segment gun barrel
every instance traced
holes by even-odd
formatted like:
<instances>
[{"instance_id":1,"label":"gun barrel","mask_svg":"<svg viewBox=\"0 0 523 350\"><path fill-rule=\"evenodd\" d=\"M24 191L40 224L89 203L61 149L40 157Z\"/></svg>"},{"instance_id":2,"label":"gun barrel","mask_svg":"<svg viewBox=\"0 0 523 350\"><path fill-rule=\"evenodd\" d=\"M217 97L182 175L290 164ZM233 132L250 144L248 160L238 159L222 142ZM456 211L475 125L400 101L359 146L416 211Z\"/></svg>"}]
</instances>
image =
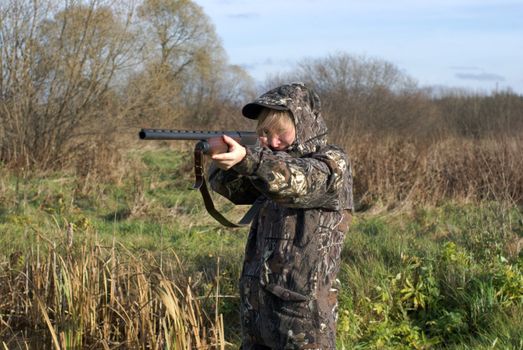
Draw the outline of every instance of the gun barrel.
<instances>
[{"instance_id":1,"label":"gun barrel","mask_svg":"<svg viewBox=\"0 0 523 350\"><path fill-rule=\"evenodd\" d=\"M247 131L206 131L184 130L153 129L141 129L139 133L139 138L146 140L207 140L214 137L218 137L223 135L227 135L234 138L238 138L242 139L247 138L251 138L257 139L257 135L255 132Z\"/></svg>"}]
</instances>

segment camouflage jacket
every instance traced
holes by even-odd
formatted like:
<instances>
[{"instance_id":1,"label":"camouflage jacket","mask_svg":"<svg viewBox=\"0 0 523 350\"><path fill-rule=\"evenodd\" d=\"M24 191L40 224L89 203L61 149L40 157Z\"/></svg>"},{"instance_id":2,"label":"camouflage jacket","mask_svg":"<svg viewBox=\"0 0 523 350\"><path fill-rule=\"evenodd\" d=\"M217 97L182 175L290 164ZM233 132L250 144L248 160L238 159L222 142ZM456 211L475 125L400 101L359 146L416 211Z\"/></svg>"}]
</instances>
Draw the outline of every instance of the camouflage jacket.
<instances>
[{"instance_id":1,"label":"camouflage jacket","mask_svg":"<svg viewBox=\"0 0 523 350\"><path fill-rule=\"evenodd\" d=\"M246 117L255 117L260 107L266 107L289 110L293 116L296 129L296 140L286 152L276 152L266 148L248 149L244 159L228 171L218 170L211 171L210 181L213 189L237 204L260 203L260 209L253 221L246 246L242 277L240 284L242 304L242 324L245 331L266 345L276 348L290 348L299 340L310 343L318 342L319 335L313 333L332 326L328 324L336 305L329 294L333 289L335 277L339 269L339 260L345 234L348 228L348 212L353 208L351 167L347 154L339 147L326 144L327 129L320 111L320 101L316 94L300 83L292 83L270 91L244 107L243 112ZM268 316L274 321L271 326L258 324L256 314L267 308L267 300L260 298L259 289L285 302L303 303L301 312L310 313L310 324L302 324L295 330L293 318L287 319L278 312L273 312Z\"/></svg>"}]
</instances>

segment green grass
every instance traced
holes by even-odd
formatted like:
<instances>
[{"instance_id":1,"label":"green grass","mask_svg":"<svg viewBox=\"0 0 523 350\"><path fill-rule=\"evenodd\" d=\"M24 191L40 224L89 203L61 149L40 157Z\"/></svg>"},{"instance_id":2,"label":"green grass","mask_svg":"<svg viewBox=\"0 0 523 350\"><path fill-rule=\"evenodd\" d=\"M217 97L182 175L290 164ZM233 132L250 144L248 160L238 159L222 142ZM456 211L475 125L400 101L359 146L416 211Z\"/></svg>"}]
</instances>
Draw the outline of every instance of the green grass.
<instances>
[{"instance_id":1,"label":"green grass","mask_svg":"<svg viewBox=\"0 0 523 350\"><path fill-rule=\"evenodd\" d=\"M522 349L523 320L523 256L513 245L523 236L523 214L519 208L494 202L469 204L449 202L437 207L421 207L403 211L374 214L357 213L348 233L342 255L342 265L339 277L342 287L339 301L338 348L354 349ZM5 169L0 169L0 263L5 265L14 254L30 251L43 239L54 243L58 248L66 246L68 228L73 231L76 244L81 245L90 240L108 246L116 242L138 256L144 252L168 261L177 259L201 296L210 295L220 286L219 310L224 314L226 339L236 344L239 340L237 281L239 276L247 229L232 230L221 227L205 212L198 192L189 189L192 185L191 155L168 150L131 152L128 159L129 172L119 179L80 179L69 173L16 176ZM219 205L230 217L238 216L243 209L235 208L225 200L217 199ZM207 299L202 299L204 309L211 315L216 306Z\"/></svg>"}]
</instances>

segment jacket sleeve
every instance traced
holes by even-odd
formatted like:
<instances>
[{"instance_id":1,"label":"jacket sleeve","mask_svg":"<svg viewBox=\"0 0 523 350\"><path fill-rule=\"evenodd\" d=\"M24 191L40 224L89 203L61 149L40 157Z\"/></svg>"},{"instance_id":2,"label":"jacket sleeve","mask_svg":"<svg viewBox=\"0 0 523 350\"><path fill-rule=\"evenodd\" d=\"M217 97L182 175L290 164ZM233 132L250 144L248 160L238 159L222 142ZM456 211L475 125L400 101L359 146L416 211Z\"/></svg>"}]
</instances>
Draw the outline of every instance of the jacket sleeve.
<instances>
[{"instance_id":1,"label":"jacket sleeve","mask_svg":"<svg viewBox=\"0 0 523 350\"><path fill-rule=\"evenodd\" d=\"M254 186L248 177L241 175L237 172L231 169L226 171L218 168L211 164L209 171L209 182L213 190L232 201L235 204L253 204L256 199L260 196L260 192Z\"/></svg>"},{"instance_id":2,"label":"jacket sleeve","mask_svg":"<svg viewBox=\"0 0 523 350\"><path fill-rule=\"evenodd\" d=\"M238 174L249 177L256 188L265 196L284 206L298 208L322 208L332 210L346 209L346 192L349 185L350 170L347 156L343 150L334 146L328 146L318 152L304 157L296 158L285 152L274 152L268 149L247 149L247 153L244 159L233 167Z\"/></svg>"}]
</instances>

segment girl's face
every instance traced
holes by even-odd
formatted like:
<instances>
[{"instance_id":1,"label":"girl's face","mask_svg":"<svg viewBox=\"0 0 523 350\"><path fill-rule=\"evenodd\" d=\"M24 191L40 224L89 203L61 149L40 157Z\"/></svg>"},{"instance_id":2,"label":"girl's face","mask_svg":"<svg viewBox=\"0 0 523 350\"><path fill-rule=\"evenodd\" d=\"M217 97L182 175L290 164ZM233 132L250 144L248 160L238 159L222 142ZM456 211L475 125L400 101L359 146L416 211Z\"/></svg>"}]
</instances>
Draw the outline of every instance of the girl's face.
<instances>
[{"instance_id":1,"label":"girl's face","mask_svg":"<svg viewBox=\"0 0 523 350\"><path fill-rule=\"evenodd\" d=\"M275 151L283 151L287 149L295 140L295 128L292 124L287 126L268 128L264 128L260 130L260 142L263 147L268 147Z\"/></svg>"}]
</instances>

